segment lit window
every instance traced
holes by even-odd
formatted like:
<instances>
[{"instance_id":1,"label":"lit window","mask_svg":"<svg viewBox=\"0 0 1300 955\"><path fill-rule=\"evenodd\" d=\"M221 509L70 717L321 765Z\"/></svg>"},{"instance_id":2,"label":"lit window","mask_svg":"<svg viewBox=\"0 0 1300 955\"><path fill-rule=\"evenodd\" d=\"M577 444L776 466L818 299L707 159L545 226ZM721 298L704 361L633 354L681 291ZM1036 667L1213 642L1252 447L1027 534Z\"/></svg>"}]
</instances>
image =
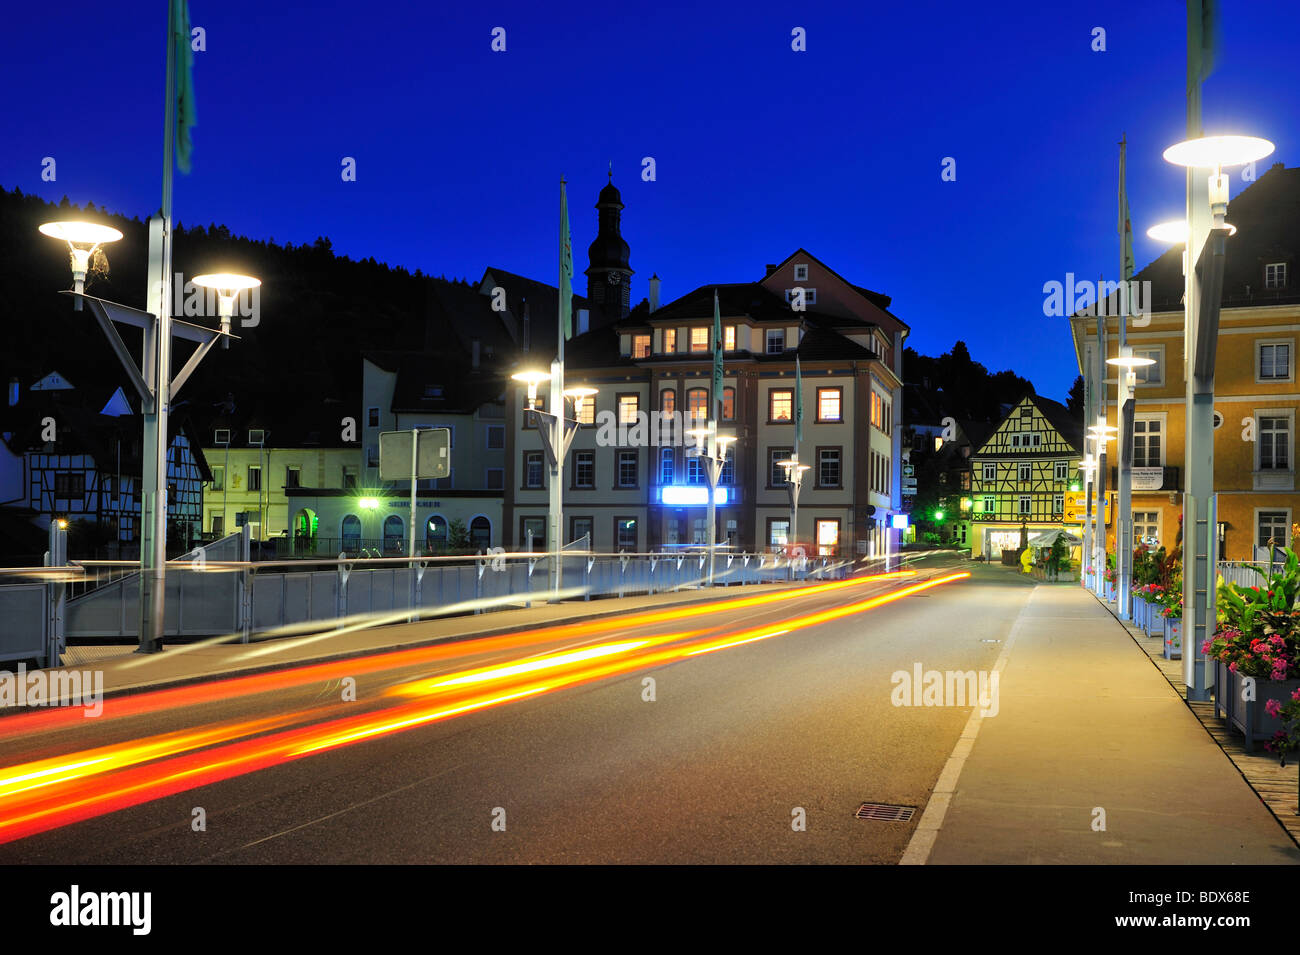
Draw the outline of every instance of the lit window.
<instances>
[{"instance_id":1,"label":"lit window","mask_svg":"<svg viewBox=\"0 0 1300 955\"><path fill-rule=\"evenodd\" d=\"M793 417L793 391L788 389L772 389L769 393L769 421L791 421Z\"/></svg>"},{"instance_id":2,"label":"lit window","mask_svg":"<svg viewBox=\"0 0 1300 955\"><path fill-rule=\"evenodd\" d=\"M651 345L651 337L649 333L632 335L632 357L635 359L643 359L650 357Z\"/></svg>"},{"instance_id":3,"label":"lit window","mask_svg":"<svg viewBox=\"0 0 1300 955\"><path fill-rule=\"evenodd\" d=\"M703 352L709 350L709 329L706 327L695 327L690 329L690 352Z\"/></svg>"},{"instance_id":4,"label":"lit window","mask_svg":"<svg viewBox=\"0 0 1300 955\"><path fill-rule=\"evenodd\" d=\"M687 414L689 419L693 421L708 418L708 390L703 388L694 388L687 391Z\"/></svg>"},{"instance_id":5,"label":"lit window","mask_svg":"<svg viewBox=\"0 0 1300 955\"><path fill-rule=\"evenodd\" d=\"M723 397L722 418L725 420L735 420L735 399L736 393L734 388L730 387L723 388Z\"/></svg>"},{"instance_id":6,"label":"lit window","mask_svg":"<svg viewBox=\"0 0 1300 955\"><path fill-rule=\"evenodd\" d=\"M639 394L620 394L618 398L618 419L620 424L631 424L635 422L639 408Z\"/></svg>"},{"instance_id":7,"label":"lit window","mask_svg":"<svg viewBox=\"0 0 1300 955\"><path fill-rule=\"evenodd\" d=\"M736 327L733 325L727 325L724 330L724 351L734 351L736 348Z\"/></svg>"},{"instance_id":8,"label":"lit window","mask_svg":"<svg viewBox=\"0 0 1300 955\"><path fill-rule=\"evenodd\" d=\"M783 547L787 545L789 541L789 529L790 525L789 520L776 520L774 519L769 521L769 547Z\"/></svg>"},{"instance_id":9,"label":"lit window","mask_svg":"<svg viewBox=\"0 0 1300 955\"><path fill-rule=\"evenodd\" d=\"M579 400L575 399L576 420L582 425L591 425L595 423L596 404L596 400L595 396L586 396Z\"/></svg>"},{"instance_id":10,"label":"lit window","mask_svg":"<svg viewBox=\"0 0 1300 955\"><path fill-rule=\"evenodd\" d=\"M663 353L675 353L677 350L677 330L674 328L663 329Z\"/></svg>"},{"instance_id":11,"label":"lit window","mask_svg":"<svg viewBox=\"0 0 1300 955\"><path fill-rule=\"evenodd\" d=\"M842 388L838 387L817 388L818 421L827 422L835 422L842 421Z\"/></svg>"},{"instance_id":12,"label":"lit window","mask_svg":"<svg viewBox=\"0 0 1300 955\"><path fill-rule=\"evenodd\" d=\"M660 474L659 478L662 485L669 485L673 484L675 476L675 460L674 451L671 447L661 448Z\"/></svg>"},{"instance_id":13,"label":"lit window","mask_svg":"<svg viewBox=\"0 0 1300 955\"><path fill-rule=\"evenodd\" d=\"M661 395L660 410L663 415L670 415L676 412L676 393L674 389L669 388L661 391Z\"/></svg>"},{"instance_id":14,"label":"lit window","mask_svg":"<svg viewBox=\"0 0 1300 955\"><path fill-rule=\"evenodd\" d=\"M839 520L819 519L816 522L816 542L819 556L836 556L838 552L839 536Z\"/></svg>"}]
</instances>

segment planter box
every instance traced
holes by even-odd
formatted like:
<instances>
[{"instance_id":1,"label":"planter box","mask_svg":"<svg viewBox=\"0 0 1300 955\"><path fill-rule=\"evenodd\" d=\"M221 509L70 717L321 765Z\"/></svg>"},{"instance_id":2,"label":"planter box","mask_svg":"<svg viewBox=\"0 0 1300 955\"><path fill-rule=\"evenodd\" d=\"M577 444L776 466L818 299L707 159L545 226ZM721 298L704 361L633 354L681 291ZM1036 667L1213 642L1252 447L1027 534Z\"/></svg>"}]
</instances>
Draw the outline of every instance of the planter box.
<instances>
[{"instance_id":1,"label":"planter box","mask_svg":"<svg viewBox=\"0 0 1300 955\"><path fill-rule=\"evenodd\" d=\"M1102 595L1104 600L1108 602L1113 602L1115 599L1115 586L1113 583L1103 580L1102 585Z\"/></svg>"},{"instance_id":2,"label":"planter box","mask_svg":"<svg viewBox=\"0 0 1300 955\"><path fill-rule=\"evenodd\" d=\"M1132 619L1135 625L1141 628L1145 631L1148 621L1149 605L1145 599L1135 593L1131 597Z\"/></svg>"},{"instance_id":3,"label":"planter box","mask_svg":"<svg viewBox=\"0 0 1300 955\"><path fill-rule=\"evenodd\" d=\"M1282 727L1281 720L1268 715L1265 706L1267 699L1277 699L1284 703L1300 685L1300 679L1277 681L1255 678L1255 700L1242 700L1242 687L1245 677L1224 667L1226 704L1229 725L1244 735L1245 748L1249 752L1253 752L1257 743L1269 741Z\"/></svg>"},{"instance_id":4,"label":"planter box","mask_svg":"<svg viewBox=\"0 0 1300 955\"><path fill-rule=\"evenodd\" d=\"M1181 618L1162 618L1165 624L1164 635L1164 648L1163 653L1165 659L1174 660L1181 659L1181 637L1182 631Z\"/></svg>"},{"instance_id":5,"label":"planter box","mask_svg":"<svg viewBox=\"0 0 1300 955\"><path fill-rule=\"evenodd\" d=\"M1226 664L1219 661L1215 661L1216 680L1214 693L1215 699L1216 715L1220 718L1231 721L1234 714L1234 705L1239 699L1231 692L1230 673Z\"/></svg>"},{"instance_id":6,"label":"planter box","mask_svg":"<svg viewBox=\"0 0 1300 955\"><path fill-rule=\"evenodd\" d=\"M1148 621L1146 629L1148 636L1153 637L1163 637L1167 628L1167 618L1162 617L1161 612L1162 607L1158 604L1151 604L1148 616Z\"/></svg>"}]
</instances>

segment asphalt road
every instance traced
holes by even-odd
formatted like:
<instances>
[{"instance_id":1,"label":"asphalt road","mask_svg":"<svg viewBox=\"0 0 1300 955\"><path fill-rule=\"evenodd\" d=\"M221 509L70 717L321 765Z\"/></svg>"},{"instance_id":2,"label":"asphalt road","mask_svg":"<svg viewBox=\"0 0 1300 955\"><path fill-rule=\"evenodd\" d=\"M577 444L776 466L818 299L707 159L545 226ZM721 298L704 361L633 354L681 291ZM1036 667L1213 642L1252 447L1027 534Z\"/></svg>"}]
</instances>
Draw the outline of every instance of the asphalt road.
<instances>
[{"instance_id":1,"label":"asphalt road","mask_svg":"<svg viewBox=\"0 0 1300 955\"><path fill-rule=\"evenodd\" d=\"M1 844L0 863L859 863L896 863L970 709L893 706L891 673L921 664L928 670L991 669L1009 629L1032 588L1002 570L961 564L975 575L837 619L780 630L793 617L853 603L912 582L846 589L762 606L691 611L685 618L626 626L606 618L607 632L542 634L523 650L474 642L458 645L447 657L357 674L357 701L342 701L338 679L311 679L293 686L116 719L92 720L7 737L0 719L0 767L166 734L295 714L294 727L388 712L392 688L554 653L571 653L608 641L707 631L684 640L760 633L767 637L546 692L273 764ZM918 807L912 823L864 821L853 816L864 800ZM184 767L219 759L223 749L194 746ZM251 745L284 728L269 726L246 733ZM118 777L106 773L87 785L108 788ZM194 830L195 808L202 808L207 830ZM806 816L806 830L791 828L797 808ZM654 679L654 700L646 700L645 677ZM136 770L171 766L164 758ZM170 785L188 786L179 770Z\"/></svg>"}]
</instances>

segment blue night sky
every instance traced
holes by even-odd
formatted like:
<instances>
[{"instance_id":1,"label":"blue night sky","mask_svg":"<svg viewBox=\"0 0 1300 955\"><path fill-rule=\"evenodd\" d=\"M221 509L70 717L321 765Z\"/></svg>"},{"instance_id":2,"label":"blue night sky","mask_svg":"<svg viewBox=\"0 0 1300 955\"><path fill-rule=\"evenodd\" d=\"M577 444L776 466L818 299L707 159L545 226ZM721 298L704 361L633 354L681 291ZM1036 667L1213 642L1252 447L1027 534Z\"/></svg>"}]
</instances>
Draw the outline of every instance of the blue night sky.
<instances>
[{"instance_id":1,"label":"blue night sky","mask_svg":"<svg viewBox=\"0 0 1300 955\"><path fill-rule=\"evenodd\" d=\"M917 350L936 355L961 337L992 371L1010 367L1059 400L1076 374L1064 320L1043 317L1043 282L1117 275L1117 142L1126 131L1138 268L1163 251L1143 234L1150 223L1183 215L1183 175L1159 154L1184 136L1185 9L1180 2L809 4L565 4L546 4L256 3L192 0L191 21L207 30L207 51L196 54L195 171L177 179L176 215L184 224L226 223L234 233L298 244L327 234L337 253L474 279L490 264L555 283L559 177L568 177L576 271L581 274L597 221L592 207L610 159L626 205L622 229L631 247L635 303L653 271L662 277L664 302L709 282L749 281L802 245L852 281L890 294ZM24 4L8 8L0 48L0 84L9 94L0 124L0 186L145 217L159 204L166 1ZM1265 163L1296 164L1300 3L1225 2L1220 60L1205 89L1205 130L1265 135L1279 147ZM358 181L340 181L343 156L356 157ZM806 28L808 52L791 52L791 29ZM57 159L57 183L40 181L44 156ZM507 52L491 52L491 30L507 29ZM1089 49L1096 25L1107 30L1107 52ZM640 180L645 155L657 161L657 182ZM957 181L941 182L940 163L955 157Z\"/></svg>"}]
</instances>

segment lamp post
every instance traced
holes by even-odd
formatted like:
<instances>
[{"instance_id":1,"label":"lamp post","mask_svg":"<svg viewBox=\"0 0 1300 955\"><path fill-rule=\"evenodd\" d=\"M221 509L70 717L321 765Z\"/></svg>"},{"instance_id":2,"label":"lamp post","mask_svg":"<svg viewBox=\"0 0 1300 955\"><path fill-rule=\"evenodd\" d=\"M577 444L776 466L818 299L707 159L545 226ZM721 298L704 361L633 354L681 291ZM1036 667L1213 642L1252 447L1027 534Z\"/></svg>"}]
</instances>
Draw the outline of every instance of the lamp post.
<instances>
[{"instance_id":1,"label":"lamp post","mask_svg":"<svg viewBox=\"0 0 1300 955\"><path fill-rule=\"evenodd\" d=\"M1088 437L1096 444L1097 502L1094 520L1095 524L1094 543L1098 574L1094 582L1097 594L1103 594L1107 552L1106 531L1107 524L1106 517L1107 500L1105 486L1105 470L1107 466L1107 444L1115 439L1116 428L1105 422L1104 411L1097 424L1088 429Z\"/></svg>"},{"instance_id":2,"label":"lamp post","mask_svg":"<svg viewBox=\"0 0 1300 955\"><path fill-rule=\"evenodd\" d=\"M104 243L117 241L122 238L122 233L117 229L99 224L82 221L59 221L42 224L38 228L41 233L55 239L65 241L68 246L74 285L73 290L79 297L83 291L85 278L88 271L99 266L100 261L107 265L100 248ZM82 301L78 296L74 301L74 310L82 311Z\"/></svg>"},{"instance_id":3,"label":"lamp post","mask_svg":"<svg viewBox=\"0 0 1300 955\"><path fill-rule=\"evenodd\" d=\"M1085 455L1080 459L1079 466L1083 476L1083 483L1085 510L1083 525L1083 558L1081 562L1082 583L1086 586L1091 586L1088 569L1094 560L1093 543L1095 535L1092 489L1097 463L1087 449L1087 440L1085 440Z\"/></svg>"},{"instance_id":4,"label":"lamp post","mask_svg":"<svg viewBox=\"0 0 1300 955\"><path fill-rule=\"evenodd\" d=\"M705 460L705 470L708 487L707 545L708 551L708 585L713 587L715 570L716 534L716 490L726 459L727 446L736 440L735 436L718 435L716 419L709 419L705 428L690 429L684 433L696 439L695 455Z\"/></svg>"},{"instance_id":5,"label":"lamp post","mask_svg":"<svg viewBox=\"0 0 1300 955\"><path fill-rule=\"evenodd\" d=\"M155 217L150 220L149 276L162 276L162 281L153 283L147 296L151 311L143 311L84 294L85 263L100 243L121 237L116 230L74 222L52 222L40 226L42 234L70 242L74 285L72 293L78 310L86 302L141 401L144 420L141 493L140 548L140 628L138 652L149 653L161 650L164 626L167 508L166 490L168 415L170 403L217 340L227 341L232 337L227 326L217 330L171 318L171 303L166 301L171 289L164 266L165 218ZM137 327L143 331L142 362L138 367L117 330L117 322ZM172 338L193 342L196 347L178 373L171 375ZM91 249L76 249L74 244L91 242ZM241 277L244 281L259 284L257 280Z\"/></svg>"},{"instance_id":6,"label":"lamp post","mask_svg":"<svg viewBox=\"0 0 1300 955\"><path fill-rule=\"evenodd\" d=\"M797 452L793 452L790 459L778 461L778 465L786 470L786 475L791 504L791 515L790 532L788 536L788 543L792 545L797 541L797 520L799 500L803 476L806 471L810 470L812 466L799 463Z\"/></svg>"},{"instance_id":7,"label":"lamp post","mask_svg":"<svg viewBox=\"0 0 1300 955\"><path fill-rule=\"evenodd\" d=\"M1194 84L1189 57L1188 140L1169 147L1162 153L1167 162L1186 167L1186 221L1184 263L1185 483L1183 503L1184 551L1183 655L1187 700L1209 699L1210 668L1200 649L1214 629L1215 617L1217 503L1214 490L1213 433L1214 382L1226 239L1232 233L1225 220L1230 188L1223 168L1248 164L1268 156L1275 147L1265 139L1243 136L1201 136L1199 75ZM1207 179L1198 179L1197 170L1212 170Z\"/></svg>"},{"instance_id":8,"label":"lamp post","mask_svg":"<svg viewBox=\"0 0 1300 955\"><path fill-rule=\"evenodd\" d=\"M1136 368L1154 365L1154 359L1134 356L1132 347L1127 345L1124 325L1127 321L1127 308L1120 316L1120 344L1118 357L1106 359L1107 364L1117 368L1117 412L1120 423L1118 509L1116 518L1117 610L1121 619L1129 619L1131 612L1132 556L1133 552L1132 491L1131 471L1132 467L1135 402Z\"/></svg>"},{"instance_id":9,"label":"lamp post","mask_svg":"<svg viewBox=\"0 0 1300 955\"><path fill-rule=\"evenodd\" d=\"M563 361L552 361L550 373L533 370L516 373L511 378L526 385L528 390L528 406L534 417L549 467L550 479L548 490L548 537L551 556L550 577L552 599L557 599L562 584L561 547L562 519L562 484L563 462L576 433L585 403L598 393L597 389L588 387L563 388ZM551 384L552 412L537 409L538 386L546 382ZM574 403L574 419L564 416L566 397Z\"/></svg>"}]
</instances>

